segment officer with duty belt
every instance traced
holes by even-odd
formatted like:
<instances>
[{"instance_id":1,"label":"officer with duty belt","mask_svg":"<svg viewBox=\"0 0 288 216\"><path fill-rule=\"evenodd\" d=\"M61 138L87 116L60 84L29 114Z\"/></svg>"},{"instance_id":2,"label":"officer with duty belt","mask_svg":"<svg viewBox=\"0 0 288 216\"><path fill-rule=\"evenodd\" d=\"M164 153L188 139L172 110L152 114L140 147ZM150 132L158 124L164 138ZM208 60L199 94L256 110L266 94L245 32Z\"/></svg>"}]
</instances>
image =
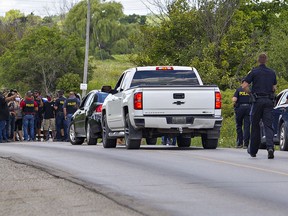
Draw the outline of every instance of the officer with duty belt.
<instances>
[{"instance_id":1,"label":"officer with duty belt","mask_svg":"<svg viewBox=\"0 0 288 216\"><path fill-rule=\"evenodd\" d=\"M236 147L239 148L243 148L241 147L247 148L249 144L250 136L250 120L251 102L250 95L244 91L243 87L238 87L240 88L237 88L232 99L233 105L234 103L235 117L236 122L237 142ZM244 134L243 131L243 125L244 127ZM243 79L242 82L244 81ZM244 142L244 147L243 145Z\"/></svg>"},{"instance_id":2,"label":"officer with duty belt","mask_svg":"<svg viewBox=\"0 0 288 216\"><path fill-rule=\"evenodd\" d=\"M258 60L259 66L253 69L247 76L242 84L242 88L248 93L250 93L252 100L251 117L251 141L249 146L247 150L251 157L256 157L261 141L260 132L260 120L262 119L266 136L266 143L268 154L268 159L274 159L274 150L273 135L274 135L272 126L273 122L272 112L274 103L274 93L276 89L277 80L276 79L276 75L274 71L266 66L267 58L267 54L263 53L259 55ZM251 93L248 85L252 83Z\"/></svg>"}]
</instances>

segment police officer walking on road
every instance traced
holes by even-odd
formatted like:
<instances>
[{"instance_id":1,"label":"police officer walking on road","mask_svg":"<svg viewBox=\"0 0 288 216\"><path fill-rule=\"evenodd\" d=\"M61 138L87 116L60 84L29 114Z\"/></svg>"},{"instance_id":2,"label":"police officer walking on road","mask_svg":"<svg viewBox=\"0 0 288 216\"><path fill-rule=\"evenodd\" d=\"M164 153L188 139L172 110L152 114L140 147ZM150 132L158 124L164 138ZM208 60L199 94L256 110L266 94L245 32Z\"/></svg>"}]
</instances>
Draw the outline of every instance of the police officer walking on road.
<instances>
[{"instance_id":1,"label":"police officer walking on road","mask_svg":"<svg viewBox=\"0 0 288 216\"><path fill-rule=\"evenodd\" d=\"M251 108L250 95L244 91L243 87L238 87L240 88L237 88L232 99L233 105L234 103L235 117L236 122L237 142L236 147L239 148L248 148L250 137L250 114ZM243 125L244 127L244 134L243 131ZM243 84L244 80L242 80Z\"/></svg>"},{"instance_id":2,"label":"police officer walking on road","mask_svg":"<svg viewBox=\"0 0 288 216\"><path fill-rule=\"evenodd\" d=\"M266 136L266 143L268 154L268 159L274 159L274 150L273 135L274 135L272 126L273 122L272 115L274 95L276 88L277 81L275 72L271 68L266 67L267 57L265 53L259 54L258 60L259 66L253 69L247 76L242 84L242 87L245 91L250 93L249 84L252 84L251 93L252 100L251 117L251 141L249 146L247 150L251 157L256 157L260 144L261 140L260 133L260 125L259 125L261 118L263 123Z\"/></svg>"}]
</instances>

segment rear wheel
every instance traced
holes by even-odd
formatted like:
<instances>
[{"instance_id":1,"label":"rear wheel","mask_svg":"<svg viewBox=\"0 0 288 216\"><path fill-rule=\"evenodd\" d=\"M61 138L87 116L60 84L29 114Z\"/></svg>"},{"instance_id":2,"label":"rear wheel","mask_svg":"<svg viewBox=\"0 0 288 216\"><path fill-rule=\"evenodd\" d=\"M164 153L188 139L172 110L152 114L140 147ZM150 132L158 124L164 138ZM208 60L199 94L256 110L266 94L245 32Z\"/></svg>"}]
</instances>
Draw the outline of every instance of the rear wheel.
<instances>
[{"instance_id":1,"label":"rear wheel","mask_svg":"<svg viewBox=\"0 0 288 216\"><path fill-rule=\"evenodd\" d=\"M126 119L125 117L126 122L125 131L125 136L126 148L129 149L139 149L141 144L141 139L131 139L131 134L132 136L136 133L138 133L138 131L134 129L132 125L131 124L129 117L129 116L130 115L126 114Z\"/></svg>"},{"instance_id":2,"label":"rear wheel","mask_svg":"<svg viewBox=\"0 0 288 216\"><path fill-rule=\"evenodd\" d=\"M218 139L208 139L206 134L204 135L202 135L202 144L204 149L216 149L218 145Z\"/></svg>"},{"instance_id":3,"label":"rear wheel","mask_svg":"<svg viewBox=\"0 0 288 216\"><path fill-rule=\"evenodd\" d=\"M287 151L288 149L288 143L287 130L284 123L283 123L280 128L280 133L279 138L280 138L279 142L280 150L283 151Z\"/></svg>"},{"instance_id":4,"label":"rear wheel","mask_svg":"<svg viewBox=\"0 0 288 216\"><path fill-rule=\"evenodd\" d=\"M157 141L157 138L146 138L146 144L149 145L156 145Z\"/></svg>"},{"instance_id":5,"label":"rear wheel","mask_svg":"<svg viewBox=\"0 0 288 216\"><path fill-rule=\"evenodd\" d=\"M109 134L110 130L107 125L107 118L105 113L103 116L102 134L103 146L105 148L115 148L116 146L116 141L117 141L114 137L114 139L109 137Z\"/></svg>"},{"instance_id":6,"label":"rear wheel","mask_svg":"<svg viewBox=\"0 0 288 216\"><path fill-rule=\"evenodd\" d=\"M96 145L97 143L97 138L93 138L91 137L92 133L91 128L89 123L87 123L86 130L86 135L87 145Z\"/></svg>"},{"instance_id":7,"label":"rear wheel","mask_svg":"<svg viewBox=\"0 0 288 216\"><path fill-rule=\"evenodd\" d=\"M190 136L186 135L181 135L177 136L177 146L180 147L190 147L191 143L191 136L189 135Z\"/></svg>"},{"instance_id":8,"label":"rear wheel","mask_svg":"<svg viewBox=\"0 0 288 216\"><path fill-rule=\"evenodd\" d=\"M73 125L73 121L69 126L69 140L72 145L79 145L83 144L85 138L80 137L76 137L75 128L74 123Z\"/></svg>"}]
</instances>

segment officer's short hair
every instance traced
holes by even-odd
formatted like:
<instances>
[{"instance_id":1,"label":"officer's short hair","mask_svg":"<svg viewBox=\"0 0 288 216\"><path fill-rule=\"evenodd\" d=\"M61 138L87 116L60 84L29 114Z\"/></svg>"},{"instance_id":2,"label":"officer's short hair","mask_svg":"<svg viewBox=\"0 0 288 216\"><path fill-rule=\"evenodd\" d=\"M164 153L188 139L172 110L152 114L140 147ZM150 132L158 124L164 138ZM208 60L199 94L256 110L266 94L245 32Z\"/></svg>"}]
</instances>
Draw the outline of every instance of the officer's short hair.
<instances>
[{"instance_id":1,"label":"officer's short hair","mask_svg":"<svg viewBox=\"0 0 288 216\"><path fill-rule=\"evenodd\" d=\"M260 53L258 57L258 62L261 64L265 64L267 61L268 57L266 53Z\"/></svg>"},{"instance_id":2,"label":"officer's short hair","mask_svg":"<svg viewBox=\"0 0 288 216\"><path fill-rule=\"evenodd\" d=\"M63 96L64 95L64 91L63 90L59 90L58 93L59 96Z\"/></svg>"}]
</instances>

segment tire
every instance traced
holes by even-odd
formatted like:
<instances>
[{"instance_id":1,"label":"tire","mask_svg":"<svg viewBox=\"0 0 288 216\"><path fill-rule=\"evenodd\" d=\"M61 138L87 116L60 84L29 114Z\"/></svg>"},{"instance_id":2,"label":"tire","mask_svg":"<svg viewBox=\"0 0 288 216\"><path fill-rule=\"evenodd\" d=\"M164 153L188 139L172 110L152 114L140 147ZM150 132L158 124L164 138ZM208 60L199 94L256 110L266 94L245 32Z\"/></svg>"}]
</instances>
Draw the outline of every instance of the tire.
<instances>
[{"instance_id":1,"label":"tire","mask_svg":"<svg viewBox=\"0 0 288 216\"><path fill-rule=\"evenodd\" d=\"M91 128L89 123L87 123L86 130L86 135L87 145L96 145L97 143L97 138L92 138L91 136L92 132L91 134Z\"/></svg>"},{"instance_id":2,"label":"tire","mask_svg":"<svg viewBox=\"0 0 288 216\"><path fill-rule=\"evenodd\" d=\"M279 146L281 151L288 151L288 137L287 130L284 123L282 123L280 129L279 134L280 132L279 139Z\"/></svg>"},{"instance_id":3,"label":"tire","mask_svg":"<svg viewBox=\"0 0 288 216\"><path fill-rule=\"evenodd\" d=\"M209 139L208 140L207 135L202 135L202 144L204 149L216 149L218 146L218 139Z\"/></svg>"},{"instance_id":4,"label":"tire","mask_svg":"<svg viewBox=\"0 0 288 216\"><path fill-rule=\"evenodd\" d=\"M157 141L157 138L146 138L146 144L149 145L156 145Z\"/></svg>"},{"instance_id":5,"label":"tire","mask_svg":"<svg viewBox=\"0 0 288 216\"><path fill-rule=\"evenodd\" d=\"M76 137L75 130L73 122L69 125L69 140L72 145L82 145L83 143L85 138L80 137Z\"/></svg>"},{"instance_id":6,"label":"tire","mask_svg":"<svg viewBox=\"0 0 288 216\"><path fill-rule=\"evenodd\" d=\"M103 116L103 118L102 133L103 147L106 148L116 148L116 141L118 140L109 137L109 134L110 130L107 125L107 118L105 113Z\"/></svg>"},{"instance_id":7,"label":"tire","mask_svg":"<svg viewBox=\"0 0 288 216\"><path fill-rule=\"evenodd\" d=\"M177 146L180 147L190 147L191 143L191 138L190 136L180 135L178 136L177 137Z\"/></svg>"},{"instance_id":8,"label":"tire","mask_svg":"<svg viewBox=\"0 0 288 216\"><path fill-rule=\"evenodd\" d=\"M130 115L126 114L125 123L126 121L125 128L125 138L126 148L129 149L139 149L141 145L141 138L139 139L131 139L130 135L134 133L137 133L138 131L134 129L130 122L129 116Z\"/></svg>"}]
</instances>

